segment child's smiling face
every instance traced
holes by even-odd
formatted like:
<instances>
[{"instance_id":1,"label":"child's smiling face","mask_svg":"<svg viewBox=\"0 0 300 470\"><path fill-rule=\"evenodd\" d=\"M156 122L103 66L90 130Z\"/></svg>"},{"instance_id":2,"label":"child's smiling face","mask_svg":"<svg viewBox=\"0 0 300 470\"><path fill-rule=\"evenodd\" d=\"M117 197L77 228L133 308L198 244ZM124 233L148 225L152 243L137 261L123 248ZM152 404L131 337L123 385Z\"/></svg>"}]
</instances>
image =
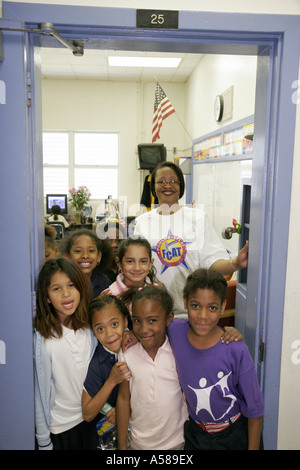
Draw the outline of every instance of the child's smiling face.
<instances>
[{"instance_id":1,"label":"child's smiling face","mask_svg":"<svg viewBox=\"0 0 300 470\"><path fill-rule=\"evenodd\" d=\"M200 288L190 294L188 299L184 299L185 308L188 310L188 317L190 325L190 333L196 342L204 338L207 340L213 339L218 331L217 325L221 315L223 314L226 306L226 300L222 303L219 295L217 295L213 290Z\"/></svg>"},{"instance_id":2,"label":"child's smiling face","mask_svg":"<svg viewBox=\"0 0 300 470\"><path fill-rule=\"evenodd\" d=\"M86 235L80 235L74 242L70 250L70 257L72 261L76 263L84 274L91 276L93 270L100 262L102 254L101 254L92 238Z\"/></svg>"},{"instance_id":3,"label":"child's smiling face","mask_svg":"<svg viewBox=\"0 0 300 470\"><path fill-rule=\"evenodd\" d=\"M117 260L117 265L121 270L124 276L124 283L127 287L136 286L143 286L146 278L153 264L153 260L150 260L149 255L147 249L142 245L136 245L129 245L121 261Z\"/></svg>"},{"instance_id":4,"label":"child's smiling face","mask_svg":"<svg viewBox=\"0 0 300 470\"><path fill-rule=\"evenodd\" d=\"M167 314L165 310L157 300L149 298L141 298L134 303L133 308L132 315L133 331L139 341L153 360L158 350L163 344L165 342L167 325L169 325L173 317L173 313Z\"/></svg>"},{"instance_id":5,"label":"child's smiling face","mask_svg":"<svg viewBox=\"0 0 300 470\"><path fill-rule=\"evenodd\" d=\"M93 315L92 322L92 328L95 335L101 344L112 352L116 353L120 350L122 342L123 336L124 331L127 326L127 321L119 310L112 304L108 304L100 309L95 311Z\"/></svg>"}]
</instances>

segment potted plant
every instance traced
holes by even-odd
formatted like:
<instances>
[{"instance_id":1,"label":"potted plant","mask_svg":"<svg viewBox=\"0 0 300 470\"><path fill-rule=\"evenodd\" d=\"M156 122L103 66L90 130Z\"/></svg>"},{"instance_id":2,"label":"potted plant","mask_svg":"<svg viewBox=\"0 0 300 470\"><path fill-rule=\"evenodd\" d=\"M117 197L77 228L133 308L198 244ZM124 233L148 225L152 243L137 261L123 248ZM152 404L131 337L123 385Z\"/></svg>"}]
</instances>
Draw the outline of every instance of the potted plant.
<instances>
[{"instance_id":1,"label":"potted plant","mask_svg":"<svg viewBox=\"0 0 300 470\"><path fill-rule=\"evenodd\" d=\"M74 187L69 190L69 200L70 206L75 208L75 221L79 223L80 223L81 217L81 211L89 201L91 194L88 189L87 186L80 186L77 188Z\"/></svg>"}]
</instances>

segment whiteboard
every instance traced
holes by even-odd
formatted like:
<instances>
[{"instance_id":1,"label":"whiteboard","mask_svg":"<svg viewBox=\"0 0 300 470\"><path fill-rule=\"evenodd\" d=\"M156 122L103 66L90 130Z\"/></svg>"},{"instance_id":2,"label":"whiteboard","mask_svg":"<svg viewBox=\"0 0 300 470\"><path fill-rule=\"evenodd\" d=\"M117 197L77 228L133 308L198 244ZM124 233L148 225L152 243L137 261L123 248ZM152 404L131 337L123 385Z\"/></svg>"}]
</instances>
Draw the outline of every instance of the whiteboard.
<instances>
[{"instance_id":1,"label":"whiteboard","mask_svg":"<svg viewBox=\"0 0 300 470\"><path fill-rule=\"evenodd\" d=\"M213 162L193 164L193 195L194 205L203 203L205 212L206 212L217 233L223 241L224 247L235 255L238 251L239 234L234 234L230 240L222 239L222 229L231 226L233 218L240 222L241 213L242 179L252 177L252 160L243 160L239 161L219 162L215 163Z\"/></svg>"}]
</instances>

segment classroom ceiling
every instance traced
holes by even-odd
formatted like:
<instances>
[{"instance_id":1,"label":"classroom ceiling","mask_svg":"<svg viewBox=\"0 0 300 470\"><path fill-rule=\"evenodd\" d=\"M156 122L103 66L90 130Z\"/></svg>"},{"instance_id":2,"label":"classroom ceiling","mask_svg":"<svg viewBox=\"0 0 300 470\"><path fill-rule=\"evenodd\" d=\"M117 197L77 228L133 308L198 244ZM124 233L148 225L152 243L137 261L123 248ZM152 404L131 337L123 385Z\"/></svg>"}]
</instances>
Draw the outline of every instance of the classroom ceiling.
<instances>
[{"instance_id":1,"label":"classroom ceiling","mask_svg":"<svg viewBox=\"0 0 300 470\"><path fill-rule=\"evenodd\" d=\"M41 70L43 79L60 79L118 81L154 81L157 79L162 82L183 83L187 80L203 56L202 54L158 52L125 51L86 49L82 57L74 56L70 50L66 48L57 48L41 47ZM141 68L135 67L108 67L108 55L114 55L148 57L181 57L182 59L178 68L162 68L156 69L145 67Z\"/></svg>"}]
</instances>

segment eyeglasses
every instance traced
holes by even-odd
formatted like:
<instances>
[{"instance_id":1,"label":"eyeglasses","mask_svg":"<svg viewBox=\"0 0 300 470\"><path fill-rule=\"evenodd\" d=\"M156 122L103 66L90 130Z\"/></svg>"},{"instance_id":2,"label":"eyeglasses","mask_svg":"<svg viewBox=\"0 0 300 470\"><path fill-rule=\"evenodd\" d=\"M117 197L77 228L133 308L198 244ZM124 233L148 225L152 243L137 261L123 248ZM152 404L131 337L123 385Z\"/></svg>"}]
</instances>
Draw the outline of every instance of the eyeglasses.
<instances>
[{"instance_id":1,"label":"eyeglasses","mask_svg":"<svg viewBox=\"0 0 300 470\"><path fill-rule=\"evenodd\" d=\"M180 182L176 180L172 180L168 181L164 180L159 180L154 183L160 186L165 186L166 184L170 184L170 186L173 186L180 185Z\"/></svg>"}]
</instances>

